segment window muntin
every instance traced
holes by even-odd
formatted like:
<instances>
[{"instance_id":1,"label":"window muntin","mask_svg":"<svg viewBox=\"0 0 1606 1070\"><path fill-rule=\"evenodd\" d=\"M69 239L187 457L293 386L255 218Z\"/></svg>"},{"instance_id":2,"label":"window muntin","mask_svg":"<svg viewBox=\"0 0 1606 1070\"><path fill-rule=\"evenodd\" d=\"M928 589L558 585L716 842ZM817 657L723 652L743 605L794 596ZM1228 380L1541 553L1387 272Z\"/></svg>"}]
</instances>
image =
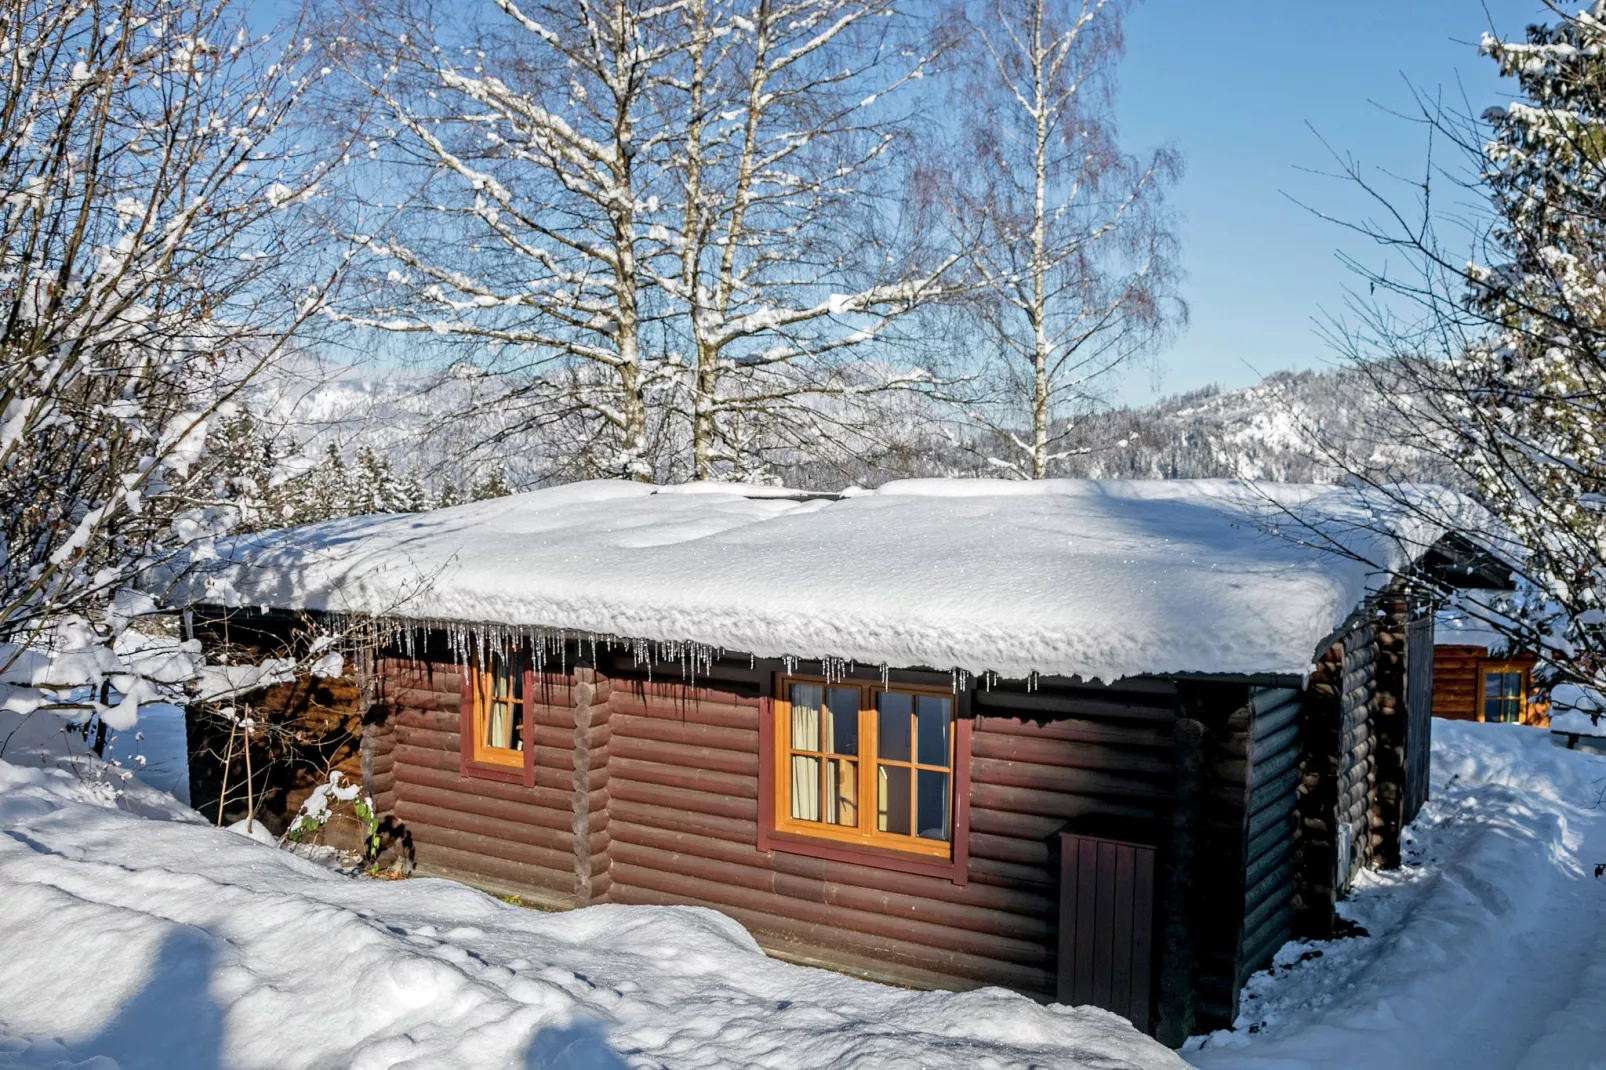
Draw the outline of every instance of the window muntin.
<instances>
[{"instance_id":1,"label":"window muntin","mask_svg":"<svg viewBox=\"0 0 1606 1070\"><path fill-rule=\"evenodd\" d=\"M523 746L524 674L519 656L491 652L475 666L473 761L518 767L524 766Z\"/></svg>"},{"instance_id":2,"label":"window muntin","mask_svg":"<svg viewBox=\"0 0 1606 1070\"><path fill-rule=\"evenodd\" d=\"M777 830L946 857L950 853L953 830L954 701L951 694L916 689L834 684L788 678L783 681L777 710Z\"/></svg>"},{"instance_id":3,"label":"window muntin","mask_svg":"<svg viewBox=\"0 0 1606 1070\"><path fill-rule=\"evenodd\" d=\"M1496 665L1485 668L1482 674L1482 719L1487 722L1521 722L1524 710L1526 689L1525 684L1526 673L1520 668Z\"/></svg>"}]
</instances>

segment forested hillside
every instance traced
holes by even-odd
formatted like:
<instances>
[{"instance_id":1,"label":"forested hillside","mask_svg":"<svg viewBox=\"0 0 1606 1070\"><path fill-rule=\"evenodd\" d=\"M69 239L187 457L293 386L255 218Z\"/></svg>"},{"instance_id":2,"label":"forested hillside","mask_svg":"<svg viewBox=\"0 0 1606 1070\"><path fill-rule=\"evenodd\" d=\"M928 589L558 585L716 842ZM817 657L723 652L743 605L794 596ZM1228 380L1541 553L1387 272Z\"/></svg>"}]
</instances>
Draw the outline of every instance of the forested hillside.
<instances>
[{"instance_id":1,"label":"forested hillside","mask_svg":"<svg viewBox=\"0 0 1606 1070\"><path fill-rule=\"evenodd\" d=\"M360 512L410 511L564 481L577 476L557 463L540 426L516 427L503 407L473 405L476 394L500 390L470 375L425 384L412 376L343 369L331 374L302 365L258 386L249 417L229 426L217 451L232 475L255 481L271 507L254 522L268 527ZM1338 481L1347 475L1340 454L1404 479L1446 480L1427 457L1381 437L1392 413L1364 373L1342 369L1318 372L1278 372L1252 387L1227 392L1213 387L1173 396L1146 407L1112 409L1088 415L1071 425L1055 475L1100 478L1247 478L1280 481ZM999 476L983 459L992 452L984 436L944 416L930 399L909 393L882 396L882 435L853 441L820 440L777 460L770 479L806 489L833 490L852 484L872 486L890 479L938 475Z\"/></svg>"}]
</instances>

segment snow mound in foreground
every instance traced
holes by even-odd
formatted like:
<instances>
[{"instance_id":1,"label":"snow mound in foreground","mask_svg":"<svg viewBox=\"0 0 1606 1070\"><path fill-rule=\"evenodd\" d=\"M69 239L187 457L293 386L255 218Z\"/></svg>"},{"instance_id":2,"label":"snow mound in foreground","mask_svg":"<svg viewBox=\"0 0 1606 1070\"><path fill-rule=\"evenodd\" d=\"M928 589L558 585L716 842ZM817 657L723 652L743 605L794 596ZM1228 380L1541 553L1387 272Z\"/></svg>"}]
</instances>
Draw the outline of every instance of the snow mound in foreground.
<instances>
[{"instance_id":1,"label":"snow mound in foreground","mask_svg":"<svg viewBox=\"0 0 1606 1070\"><path fill-rule=\"evenodd\" d=\"M603 906L552 916L514 907L447 880L355 881L201 821L169 798L133 782L118 801L91 779L66 771L0 763L0 1067L160 1070L325 1067L539 1067L608 1070L630 1067L1022 1068L1048 1066L1144 1070L1183 1067L1179 1058L1111 1014L1089 1008L1046 1007L996 988L960 994L911 992L767 959L741 926L710 909Z\"/></svg>"}]
</instances>

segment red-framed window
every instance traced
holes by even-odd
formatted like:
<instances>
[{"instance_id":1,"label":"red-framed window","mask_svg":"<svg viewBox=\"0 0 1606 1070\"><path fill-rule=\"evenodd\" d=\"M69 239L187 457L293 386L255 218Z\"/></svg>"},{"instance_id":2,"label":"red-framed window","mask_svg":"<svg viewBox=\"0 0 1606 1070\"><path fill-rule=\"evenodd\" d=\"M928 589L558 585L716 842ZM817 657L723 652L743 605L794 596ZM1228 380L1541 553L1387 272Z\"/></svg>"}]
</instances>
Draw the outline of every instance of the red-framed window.
<instances>
[{"instance_id":1,"label":"red-framed window","mask_svg":"<svg viewBox=\"0 0 1606 1070\"><path fill-rule=\"evenodd\" d=\"M799 675L779 675L761 718L760 849L786 851L944 877L964 884L968 859L970 721L961 708L964 697L946 688L829 680Z\"/></svg>"},{"instance_id":2,"label":"red-framed window","mask_svg":"<svg viewBox=\"0 0 1606 1070\"><path fill-rule=\"evenodd\" d=\"M511 651L476 655L464 669L460 706L460 769L461 775L534 785L534 763L532 697L534 682L528 658L520 653Z\"/></svg>"}]
</instances>

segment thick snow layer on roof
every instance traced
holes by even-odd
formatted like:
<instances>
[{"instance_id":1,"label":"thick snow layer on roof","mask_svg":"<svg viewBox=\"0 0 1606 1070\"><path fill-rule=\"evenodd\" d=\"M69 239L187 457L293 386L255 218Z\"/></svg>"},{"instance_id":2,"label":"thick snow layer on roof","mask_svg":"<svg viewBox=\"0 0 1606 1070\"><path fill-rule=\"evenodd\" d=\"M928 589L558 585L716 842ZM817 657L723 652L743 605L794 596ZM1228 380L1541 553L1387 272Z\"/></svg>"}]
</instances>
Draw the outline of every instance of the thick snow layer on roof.
<instances>
[{"instance_id":1,"label":"thick snow layer on roof","mask_svg":"<svg viewBox=\"0 0 1606 1070\"><path fill-rule=\"evenodd\" d=\"M560 914L533 912L444 880L373 881L347 878L224 829L134 781L115 796L92 760L63 769L0 763L0 1067L34 1070L313 1070L319 1068L474 1070L521 1067L561 1070L812 1068L843 1070L1075 1067L1084 1070L1186 1070L1182 1060L1113 1014L1087 1007L1048 1006L997 988L961 993L907 991L767 958L737 922L704 908L602 905Z\"/></svg>"},{"instance_id":2,"label":"thick snow layer on roof","mask_svg":"<svg viewBox=\"0 0 1606 1070\"><path fill-rule=\"evenodd\" d=\"M1435 645L1464 645L1485 647L1492 654L1506 653L1511 643L1496 622L1510 622L1509 614L1503 611L1509 592L1495 591L1464 590L1456 592L1450 603L1436 611L1434 632ZM1515 630L1514 622L1509 626Z\"/></svg>"},{"instance_id":3,"label":"thick snow layer on roof","mask_svg":"<svg viewBox=\"0 0 1606 1070\"><path fill-rule=\"evenodd\" d=\"M421 514L355 518L236 540L205 580L204 600L231 605L301 608L694 644L766 657L837 658L866 665L949 668L1020 678L1035 673L1114 679L1141 673L1305 673L1316 648L1379 583L1438 536L1439 528L1390 514L1351 487L1199 481L1066 481L916 480L832 500L750 496L746 488L703 484L662 488L622 482L581 483Z\"/></svg>"}]
</instances>

